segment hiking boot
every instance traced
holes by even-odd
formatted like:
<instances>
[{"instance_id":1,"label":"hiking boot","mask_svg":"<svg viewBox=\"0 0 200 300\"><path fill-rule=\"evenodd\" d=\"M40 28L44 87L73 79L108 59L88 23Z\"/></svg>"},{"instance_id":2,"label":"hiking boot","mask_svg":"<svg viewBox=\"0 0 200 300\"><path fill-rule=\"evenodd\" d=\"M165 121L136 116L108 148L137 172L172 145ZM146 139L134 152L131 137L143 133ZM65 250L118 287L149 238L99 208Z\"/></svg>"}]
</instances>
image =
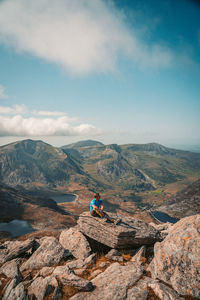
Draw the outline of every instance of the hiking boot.
<instances>
[{"instance_id":1,"label":"hiking boot","mask_svg":"<svg viewBox=\"0 0 200 300\"><path fill-rule=\"evenodd\" d=\"M114 223L114 219L110 218L105 221L109 223Z\"/></svg>"}]
</instances>

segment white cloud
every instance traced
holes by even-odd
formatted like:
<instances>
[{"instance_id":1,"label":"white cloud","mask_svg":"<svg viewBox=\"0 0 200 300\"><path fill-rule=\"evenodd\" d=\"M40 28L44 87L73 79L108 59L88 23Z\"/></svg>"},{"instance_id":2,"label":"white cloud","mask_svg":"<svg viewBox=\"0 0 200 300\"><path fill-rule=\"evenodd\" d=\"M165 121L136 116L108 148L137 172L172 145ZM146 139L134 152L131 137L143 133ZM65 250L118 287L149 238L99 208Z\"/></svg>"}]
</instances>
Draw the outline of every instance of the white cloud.
<instances>
[{"instance_id":1,"label":"white cloud","mask_svg":"<svg viewBox=\"0 0 200 300\"><path fill-rule=\"evenodd\" d=\"M8 97L7 96L5 92L5 87L2 85L0 85L0 99L4 99Z\"/></svg>"},{"instance_id":2,"label":"white cloud","mask_svg":"<svg viewBox=\"0 0 200 300\"><path fill-rule=\"evenodd\" d=\"M35 118L33 117L25 118L20 115L13 116L0 116L0 136L25 136L23 137L30 136L68 136L85 135L89 135L87 134L94 135L99 134L102 132L95 127L89 124L81 124L77 126L71 126L68 121L68 118L64 116L57 118Z\"/></svg>"},{"instance_id":3,"label":"white cloud","mask_svg":"<svg viewBox=\"0 0 200 300\"><path fill-rule=\"evenodd\" d=\"M52 116L50 117L55 116L53 117L61 116L65 116L66 114L65 112L51 111L36 111L32 112L36 115L45 116Z\"/></svg>"},{"instance_id":4,"label":"white cloud","mask_svg":"<svg viewBox=\"0 0 200 300\"><path fill-rule=\"evenodd\" d=\"M25 114L27 111L26 107L24 106L26 105L16 105L18 104L11 106L13 107L5 106L0 106L0 114L14 115L15 114Z\"/></svg>"},{"instance_id":5,"label":"white cloud","mask_svg":"<svg viewBox=\"0 0 200 300\"><path fill-rule=\"evenodd\" d=\"M0 3L0 41L5 44L12 46L18 51L27 52L44 59L61 65L73 73L85 73L93 71L111 71L115 70L117 60L119 55L123 55L131 59L133 62L143 66L165 66L170 64L172 59L172 54L169 50L157 45L148 46L138 38L136 32L128 27L125 16L122 12L119 12L111 1L97 0L61 0L57 1L53 0L5 0Z\"/></svg>"}]
</instances>

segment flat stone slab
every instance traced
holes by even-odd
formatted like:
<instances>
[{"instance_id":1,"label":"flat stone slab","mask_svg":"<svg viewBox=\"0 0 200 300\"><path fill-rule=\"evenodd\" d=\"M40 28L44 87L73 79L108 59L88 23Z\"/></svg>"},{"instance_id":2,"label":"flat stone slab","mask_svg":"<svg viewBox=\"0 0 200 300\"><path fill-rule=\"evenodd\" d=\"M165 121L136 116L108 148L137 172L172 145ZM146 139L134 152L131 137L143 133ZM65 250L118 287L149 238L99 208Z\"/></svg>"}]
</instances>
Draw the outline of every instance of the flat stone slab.
<instances>
[{"instance_id":1,"label":"flat stone slab","mask_svg":"<svg viewBox=\"0 0 200 300\"><path fill-rule=\"evenodd\" d=\"M142 245L149 245L161 240L160 232L153 227L142 221L131 217L124 216L117 216L114 214L108 214L112 217L116 219L120 217L121 221L118 225L111 223L107 222L105 218L92 217L89 212L85 212L80 215L78 222L78 227L81 232L85 235L99 242L112 248L120 249L134 247L138 247Z\"/></svg>"}]
</instances>

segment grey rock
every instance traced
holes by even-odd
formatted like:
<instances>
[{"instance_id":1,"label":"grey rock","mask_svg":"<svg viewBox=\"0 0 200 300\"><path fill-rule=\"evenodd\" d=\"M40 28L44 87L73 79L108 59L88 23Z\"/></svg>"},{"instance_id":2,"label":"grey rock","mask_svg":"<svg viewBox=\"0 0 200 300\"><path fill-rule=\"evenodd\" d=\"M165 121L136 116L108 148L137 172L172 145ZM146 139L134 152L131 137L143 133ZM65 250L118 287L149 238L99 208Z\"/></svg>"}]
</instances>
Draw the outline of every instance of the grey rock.
<instances>
[{"instance_id":1,"label":"grey rock","mask_svg":"<svg viewBox=\"0 0 200 300\"><path fill-rule=\"evenodd\" d=\"M39 277L35 279L29 287L28 289L28 293L29 295L33 295L35 296L37 300L42 300L48 295L52 292L53 289L51 284L50 283L50 279L48 278Z\"/></svg>"},{"instance_id":2,"label":"grey rock","mask_svg":"<svg viewBox=\"0 0 200 300\"><path fill-rule=\"evenodd\" d=\"M123 262L123 260L124 260L121 252L116 249L111 249L106 255L105 257L109 259L112 259L114 261Z\"/></svg>"},{"instance_id":3,"label":"grey rock","mask_svg":"<svg viewBox=\"0 0 200 300\"><path fill-rule=\"evenodd\" d=\"M46 237L43 241L40 246L26 262L21 266L20 270L23 271L28 269L32 269L41 268L45 266L50 266L54 264L58 264L61 260L63 257L65 251L58 241L55 237Z\"/></svg>"},{"instance_id":4,"label":"grey rock","mask_svg":"<svg viewBox=\"0 0 200 300\"><path fill-rule=\"evenodd\" d=\"M146 300L148 297L148 283L149 283L154 281L150 278L145 276L143 276L135 285L128 290L127 295L127 300Z\"/></svg>"},{"instance_id":5,"label":"grey rock","mask_svg":"<svg viewBox=\"0 0 200 300\"><path fill-rule=\"evenodd\" d=\"M45 277L46 277L52 274L55 268L53 267L44 267L35 275L34 280L38 277L40 276Z\"/></svg>"},{"instance_id":6,"label":"grey rock","mask_svg":"<svg viewBox=\"0 0 200 300\"><path fill-rule=\"evenodd\" d=\"M72 271L67 264L63 266L58 266L54 269L53 274L55 276L59 275L63 275L68 274L68 275L72 273Z\"/></svg>"},{"instance_id":7,"label":"grey rock","mask_svg":"<svg viewBox=\"0 0 200 300\"><path fill-rule=\"evenodd\" d=\"M121 256L113 256L112 259L113 261L122 262L124 261L123 257Z\"/></svg>"},{"instance_id":8,"label":"grey rock","mask_svg":"<svg viewBox=\"0 0 200 300\"><path fill-rule=\"evenodd\" d=\"M124 216L120 216L121 220L120 224L116 225L111 223L104 222L104 219L92 217L89 212L85 212L80 215L78 222L78 226L80 231L87 236L101 243L110 247L119 249L131 247L137 247L141 245L146 245L154 243L161 240L160 233L156 229L144 222L140 220L135 219L131 217ZM110 214L111 216L116 218L117 216L113 214Z\"/></svg>"},{"instance_id":9,"label":"grey rock","mask_svg":"<svg viewBox=\"0 0 200 300\"><path fill-rule=\"evenodd\" d=\"M129 261L138 263L141 262L145 262L146 260L145 256L146 250L146 246L142 246L131 259L131 260Z\"/></svg>"},{"instance_id":10,"label":"grey rock","mask_svg":"<svg viewBox=\"0 0 200 300\"><path fill-rule=\"evenodd\" d=\"M60 288L58 287L60 286L57 286L54 291L52 298L52 300L58 300L62 298L62 293Z\"/></svg>"},{"instance_id":11,"label":"grey rock","mask_svg":"<svg viewBox=\"0 0 200 300\"><path fill-rule=\"evenodd\" d=\"M0 264L4 264L4 263L13 259L16 258L22 254L26 253L29 249L33 247L34 243L34 241L33 239L29 239L25 241L11 241L5 242L2 246L1 244L0 260Z\"/></svg>"},{"instance_id":12,"label":"grey rock","mask_svg":"<svg viewBox=\"0 0 200 300\"><path fill-rule=\"evenodd\" d=\"M3 296L2 300L26 300L28 298L26 293L24 289L24 285L22 283L18 283L18 281L15 277L15 279L13 279L7 287Z\"/></svg>"},{"instance_id":13,"label":"grey rock","mask_svg":"<svg viewBox=\"0 0 200 300\"><path fill-rule=\"evenodd\" d=\"M102 273L102 272L103 271L98 269L93 272L92 273L90 276L89 280L90 278L90 280L96 277L97 276Z\"/></svg>"},{"instance_id":14,"label":"grey rock","mask_svg":"<svg viewBox=\"0 0 200 300\"><path fill-rule=\"evenodd\" d=\"M112 259L113 256L120 256L123 254L121 252L116 249L112 249L105 255L106 258L111 259Z\"/></svg>"},{"instance_id":15,"label":"grey rock","mask_svg":"<svg viewBox=\"0 0 200 300\"><path fill-rule=\"evenodd\" d=\"M96 262L97 256L96 258L96 253L94 253L92 254L84 260L84 264L94 265Z\"/></svg>"},{"instance_id":16,"label":"grey rock","mask_svg":"<svg viewBox=\"0 0 200 300\"><path fill-rule=\"evenodd\" d=\"M87 270L84 268L80 268L82 269L76 269L74 270L74 274L78 276L82 276L85 272Z\"/></svg>"},{"instance_id":17,"label":"grey rock","mask_svg":"<svg viewBox=\"0 0 200 300\"><path fill-rule=\"evenodd\" d=\"M76 227L73 227L68 230L65 230L61 232L59 240L60 243L64 248L69 250L73 255L75 257L79 259L84 259L90 255L91 253L91 249L89 244L87 240L83 234L79 231L78 231Z\"/></svg>"},{"instance_id":18,"label":"grey rock","mask_svg":"<svg viewBox=\"0 0 200 300\"><path fill-rule=\"evenodd\" d=\"M106 267L109 263L107 262L101 262L99 265L100 268L102 268Z\"/></svg>"},{"instance_id":19,"label":"grey rock","mask_svg":"<svg viewBox=\"0 0 200 300\"><path fill-rule=\"evenodd\" d=\"M149 287L154 291L155 295L159 297L160 299L165 300L182 300L185 298L180 297L174 290L164 284L157 281L153 281L155 282L148 283L148 287Z\"/></svg>"},{"instance_id":20,"label":"grey rock","mask_svg":"<svg viewBox=\"0 0 200 300\"><path fill-rule=\"evenodd\" d=\"M103 272L94 278L91 282L96 288L92 292L88 293L80 293L72 297L71 299L76 300L88 299L91 300L95 299L98 300L111 300L109 299L121 300L126 299L128 289L132 287L139 279L143 275L143 270L142 266L135 263L130 264L125 266L121 266L120 264L116 262L111 265Z\"/></svg>"},{"instance_id":21,"label":"grey rock","mask_svg":"<svg viewBox=\"0 0 200 300\"><path fill-rule=\"evenodd\" d=\"M14 259L12 260L7 262L1 267L0 272L1 273L2 273L8 277L9 278L17 278L22 279L22 277L21 273L19 269L19 263L20 263L19 259Z\"/></svg>"},{"instance_id":22,"label":"grey rock","mask_svg":"<svg viewBox=\"0 0 200 300\"><path fill-rule=\"evenodd\" d=\"M200 267L200 259L199 261L200 253L200 214L188 217L181 219L178 223L174 224L167 237L160 243L156 243L154 246L154 257L148 268L151 273L153 278L156 279L157 278L170 285L181 295L185 296L200 297L199 281Z\"/></svg>"},{"instance_id":23,"label":"grey rock","mask_svg":"<svg viewBox=\"0 0 200 300\"><path fill-rule=\"evenodd\" d=\"M156 224L152 222L148 224L152 226L155 228L160 231L167 230L173 226L173 224L168 222L160 224Z\"/></svg>"},{"instance_id":24,"label":"grey rock","mask_svg":"<svg viewBox=\"0 0 200 300\"><path fill-rule=\"evenodd\" d=\"M77 259L79 260L76 260L66 263L66 267L67 266L71 269L86 268L86 264L85 263L82 259Z\"/></svg>"},{"instance_id":25,"label":"grey rock","mask_svg":"<svg viewBox=\"0 0 200 300\"><path fill-rule=\"evenodd\" d=\"M89 291L93 289L93 286L91 282L85 279L81 278L76 275L72 273L68 274L60 275L55 276L60 280L63 285L67 285L72 286L76 288L81 291Z\"/></svg>"}]
</instances>

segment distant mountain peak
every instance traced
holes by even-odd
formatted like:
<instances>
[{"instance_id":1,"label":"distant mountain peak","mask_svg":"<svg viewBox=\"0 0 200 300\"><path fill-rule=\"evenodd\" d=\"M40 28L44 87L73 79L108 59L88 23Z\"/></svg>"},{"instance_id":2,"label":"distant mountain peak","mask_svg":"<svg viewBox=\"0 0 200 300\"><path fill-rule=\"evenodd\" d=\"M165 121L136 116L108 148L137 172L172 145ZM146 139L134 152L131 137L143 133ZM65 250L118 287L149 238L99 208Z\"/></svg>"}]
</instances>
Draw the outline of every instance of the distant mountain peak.
<instances>
[{"instance_id":1,"label":"distant mountain peak","mask_svg":"<svg viewBox=\"0 0 200 300\"><path fill-rule=\"evenodd\" d=\"M98 146L104 146L104 144L98 141L92 140L85 140L81 141L67 145L60 147L63 148L78 148L83 147Z\"/></svg>"}]
</instances>

